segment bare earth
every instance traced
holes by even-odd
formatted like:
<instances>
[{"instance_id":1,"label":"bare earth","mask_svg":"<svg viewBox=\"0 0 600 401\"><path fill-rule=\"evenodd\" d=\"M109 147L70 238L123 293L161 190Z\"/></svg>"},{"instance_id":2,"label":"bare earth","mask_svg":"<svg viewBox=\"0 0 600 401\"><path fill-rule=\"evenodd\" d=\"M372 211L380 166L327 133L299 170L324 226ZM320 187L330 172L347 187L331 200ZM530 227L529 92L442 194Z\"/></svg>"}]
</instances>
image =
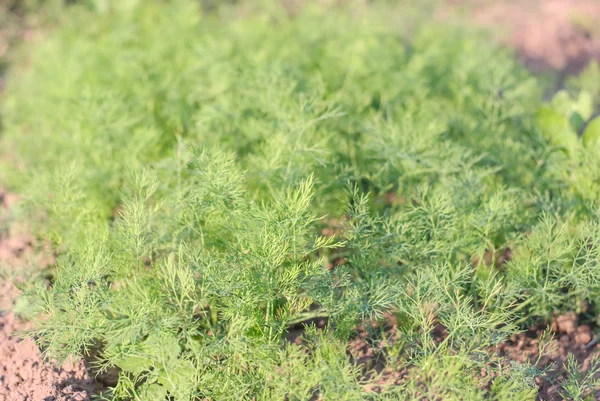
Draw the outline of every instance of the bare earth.
<instances>
[{"instance_id":1,"label":"bare earth","mask_svg":"<svg viewBox=\"0 0 600 401\"><path fill-rule=\"evenodd\" d=\"M45 363L37 346L32 339L22 339L20 333L31 328L31 324L20 320L11 311L19 295L19 291L7 277L0 276L0 400L7 401L81 401L90 399L95 383L89 377L83 362L65 364L59 368L49 363ZM0 271L8 274L17 280L23 268L23 262L32 255L31 238L9 227L5 232L0 231ZM15 200L14 195L6 194L0 188L0 227L3 227L2 221L6 222L8 208Z\"/></svg>"},{"instance_id":2,"label":"bare earth","mask_svg":"<svg viewBox=\"0 0 600 401\"><path fill-rule=\"evenodd\" d=\"M480 0L450 0L455 7L467 6L476 25L493 28L498 40L514 48L527 66L536 71L555 70L565 73L577 73L592 59L600 60L600 0L498 0L494 1Z\"/></svg>"}]
</instances>

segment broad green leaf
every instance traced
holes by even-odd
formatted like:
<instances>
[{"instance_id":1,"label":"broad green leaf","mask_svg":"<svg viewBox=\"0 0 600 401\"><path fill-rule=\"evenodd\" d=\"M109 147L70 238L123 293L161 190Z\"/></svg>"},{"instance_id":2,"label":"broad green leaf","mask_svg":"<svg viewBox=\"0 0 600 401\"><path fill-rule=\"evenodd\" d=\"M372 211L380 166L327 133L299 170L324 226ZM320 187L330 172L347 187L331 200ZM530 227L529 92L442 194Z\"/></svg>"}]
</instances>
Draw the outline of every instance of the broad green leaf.
<instances>
[{"instance_id":1,"label":"broad green leaf","mask_svg":"<svg viewBox=\"0 0 600 401\"><path fill-rule=\"evenodd\" d=\"M579 114L582 118L582 119L586 121L592 116L594 110L593 95L587 91L582 90L579 94L577 101L575 105L575 112Z\"/></svg>"},{"instance_id":2,"label":"broad green leaf","mask_svg":"<svg viewBox=\"0 0 600 401\"><path fill-rule=\"evenodd\" d=\"M535 120L542 131L551 142L553 145L570 150L576 146L577 142L577 137L568 120L552 108L548 106L542 106L537 112L535 116Z\"/></svg>"},{"instance_id":3,"label":"broad green leaf","mask_svg":"<svg viewBox=\"0 0 600 401\"><path fill-rule=\"evenodd\" d=\"M181 351L179 344L176 337L168 333L152 333L144 343L143 349L148 355L153 356L165 361L171 358L177 358Z\"/></svg>"},{"instance_id":4,"label":"broad green leaf","mask_svg":"<svg viewBox=\"0 0 600 401\"><path fill-rule=\"evenodd\" d=\"M571 127L574 132L579 133L581 129L585 124L585 120L582 117L578 112L573 112L575 113L572 113L569 119L569 122Z\"/></svg>"},{"instance_id":5,"label":"broad green leaf","mask_svg":"<svg viewBox=\"0 0 600 401\"><path fill-rule=\"evenodd\" d=\"M119 362L118 361L118 366L124 371L132 373L135 375L138 375L152 367L153 363L151 359L143 356L136 355L132 355L125 358Z\"/></svg>"},{"instance_id":6,"label":"broad green leaf","mask_svg":"<svg viewBox=\"0 0 600 401\"><path fill-rule=\"evenodd\" d=\"M573 101L566 90L561 90L554 95L550 103L553 109L561 115L568 118L571 114L573 109L574 102Z\"/></svg>"},{"instance_id":7,"label":"broad green leaf","mask_svg":"<svg viewBox=\"0 0 600 401\"><path fill-rule=\"evenodd\" d=\"M140 392L143 398L140 398L145 401L161 401L166 399L167 395L167 389L156 382L152 384L144 384Z\"/></svg>"},{"instance_id":8,"label":"broad green leaf","mask_svg":"<svg viewBox=\"0 0 600 401\"><path fill-rule=\"evenodd\" d=\"M582 138L584 146L588 148L592 148L598 146L600 139L600 116L593 119L587 126L583 134L583 138Z\"/></svg>"},{"instance_id":9,"label":"broad green leaf","mask_svg":"<svg viewBox=\"0 0 600 401\"><path fill-rule=\"evenodd\" d=\"M179 360L175 361L164 369L160 369L160 374L157 380L170 391L174 392L179 390L180 391L191 387L194 382L194 377L196 370L193 364L187 360Z\"/></svg>"},{"instance_id":10,"label":"broad green leaf","mask_svg":"<svg viewBox=\"0 0 600 401\"><path fill-rule=\"evenodd\" d=\"M554 95L550 103L553 109L560 114L570 120L574 114L578 114L582 120L587 121L591 116L593 112L593 96L588 91L584 90L580 91L576 100L571 98L571 97L566 90L561 90Z\"/></svg>"}]
</instances>

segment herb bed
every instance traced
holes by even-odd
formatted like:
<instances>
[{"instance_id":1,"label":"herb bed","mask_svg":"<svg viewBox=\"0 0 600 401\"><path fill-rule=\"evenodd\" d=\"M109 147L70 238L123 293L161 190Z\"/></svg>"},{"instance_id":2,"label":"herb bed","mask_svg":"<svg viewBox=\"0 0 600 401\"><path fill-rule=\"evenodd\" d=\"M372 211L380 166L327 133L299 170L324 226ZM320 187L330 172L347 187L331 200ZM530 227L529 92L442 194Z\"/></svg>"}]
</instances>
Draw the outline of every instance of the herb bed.
<instances>
[{"instance_id":1,"label":"herb bed","mask_svg":"<svg viewBox=\"0 0 600 401\"><path fill-rule=\"evenodd\" d=\"M349 12L307 8L291 19L276 8L259 9L240 19L202 13L192 1L123 6L102 17L73 6L63 26L35 45L26 70L12 73L5 96L2 152L11 152L14 162L0 177L25 198L21 213L39 237L51 242L57 261L50 288L34 280L23 287L32 312L45 316L33 334L47 356L61 361L71 356L93 358L94 369L118 371L118 378L104 396L116 400L395 400L402 399L511 400L536 399L537 381L551 376L551 367L542 359L554 352L551 331L538 330L537 349L519 361L510 353L528 327L545 324L571 311L590 329L596 326L600 293L598 183L594 114L600 98L584 86L595 66L549 103L543 104L540 84L504 50L461 28L424 25L408 40L376 10L360 18ZM555 389L562 397L593 400L600 364L588 358L587 375L580 375L575 353L567 351L566 375Z\"/></svg>"}]
</instances>

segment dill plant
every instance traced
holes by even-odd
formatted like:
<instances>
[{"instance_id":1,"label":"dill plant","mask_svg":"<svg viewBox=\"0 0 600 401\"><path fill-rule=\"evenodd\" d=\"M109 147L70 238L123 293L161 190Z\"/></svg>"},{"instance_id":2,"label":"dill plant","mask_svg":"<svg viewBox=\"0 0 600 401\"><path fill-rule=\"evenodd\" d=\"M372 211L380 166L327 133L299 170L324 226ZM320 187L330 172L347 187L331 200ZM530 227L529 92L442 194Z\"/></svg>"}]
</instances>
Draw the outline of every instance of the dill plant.
<instances>
[{"instance_id":1,"label":"dill plant","mask_svg":"<svg viewBox=\"0 0 600 401\"><path fill-rule=\"evenodd\" d=\"M525 323L547 321L555 314L589 305L593 314L600 291L598 264L597 181L588 178L598 173L591 153L559 153L532 116L541 105L540 87L507 53L461 28L420 26L408 40L379 14L364 8L365 19L343 10L307 7L291 19L275 7L256 8L243 18L203 12L191 1L134 3L100 15L72 6L61 27L35 45L25 69L12 71L4 103L3 152L11 153L13 162L1 177L26 198L22 212L40 237L50 239L58 257L51 287L36 286L39 310L45 317L34 334L48 358L96 355L95 370L118 369L118 380L104 396L116 400L384 400L388 399L507 400L535 399L535 377L547 373L533 361L511 364L493 350L498 343L523 329ZM360 324L368 327L368 340L376 352L371 364L357 365L347 346ZM595 381L586 376L572 378L563 389L568 396L586 394ZM408 372L395 384L376 370L379 362L392 371ZM298 344L286 339L297 327L304 327ZM325 329L311 323L315 317L326 319ZM562 173L568 171L584 178L577 182ZM509 248L514 256L503 263L501 256ZM385 328L392 315L394 328Z\"/></svg>"}]
</instances>

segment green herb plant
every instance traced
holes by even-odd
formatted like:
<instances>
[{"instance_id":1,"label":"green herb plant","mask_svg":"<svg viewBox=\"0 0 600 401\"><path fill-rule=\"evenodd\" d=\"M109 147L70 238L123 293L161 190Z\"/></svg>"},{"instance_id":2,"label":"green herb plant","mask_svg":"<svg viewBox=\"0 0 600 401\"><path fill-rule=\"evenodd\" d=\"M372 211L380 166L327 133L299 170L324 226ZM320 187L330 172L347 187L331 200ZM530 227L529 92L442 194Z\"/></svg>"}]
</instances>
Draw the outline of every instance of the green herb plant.
<instances>
[{"instance_id":1,"label":"green herb plant","mask_svg":"<svg viewBox=\"0 0 600 401\"><path fill-rule=\"evenodd\" d=\"M3 106L4 129L1 150L13 160L0 177L25 198L21 213L39 237L49 240L58 258L50 287L35 285L38 310L44 317L33 334L48 358L92 357L95 371L118 370L118 380L102 396L112 400L534 400L536 380L552 373L538 360L508 361L496 346L533 323L547 322L561 312L576 311L595 317L600 291L598 181L600 166L591 150L579 151L576 131L591 117L593 96L583 92L574 100L562 93L544 107L538 83L505 51L458 26L419 26L407 39L392 8L383 17L376 8L351 9L305 6L291 17L273 4L203 12L195 2L133 2L94 13L83 7L71 7L62 25L27 52L27 68L11 72ZM564 396L581 397L597 384L590 376L575 376L574 361L568 363L572 378L564 385ZM362 338L372 352L364 359L348 345Z\"/></svg>"}]
</instances>

